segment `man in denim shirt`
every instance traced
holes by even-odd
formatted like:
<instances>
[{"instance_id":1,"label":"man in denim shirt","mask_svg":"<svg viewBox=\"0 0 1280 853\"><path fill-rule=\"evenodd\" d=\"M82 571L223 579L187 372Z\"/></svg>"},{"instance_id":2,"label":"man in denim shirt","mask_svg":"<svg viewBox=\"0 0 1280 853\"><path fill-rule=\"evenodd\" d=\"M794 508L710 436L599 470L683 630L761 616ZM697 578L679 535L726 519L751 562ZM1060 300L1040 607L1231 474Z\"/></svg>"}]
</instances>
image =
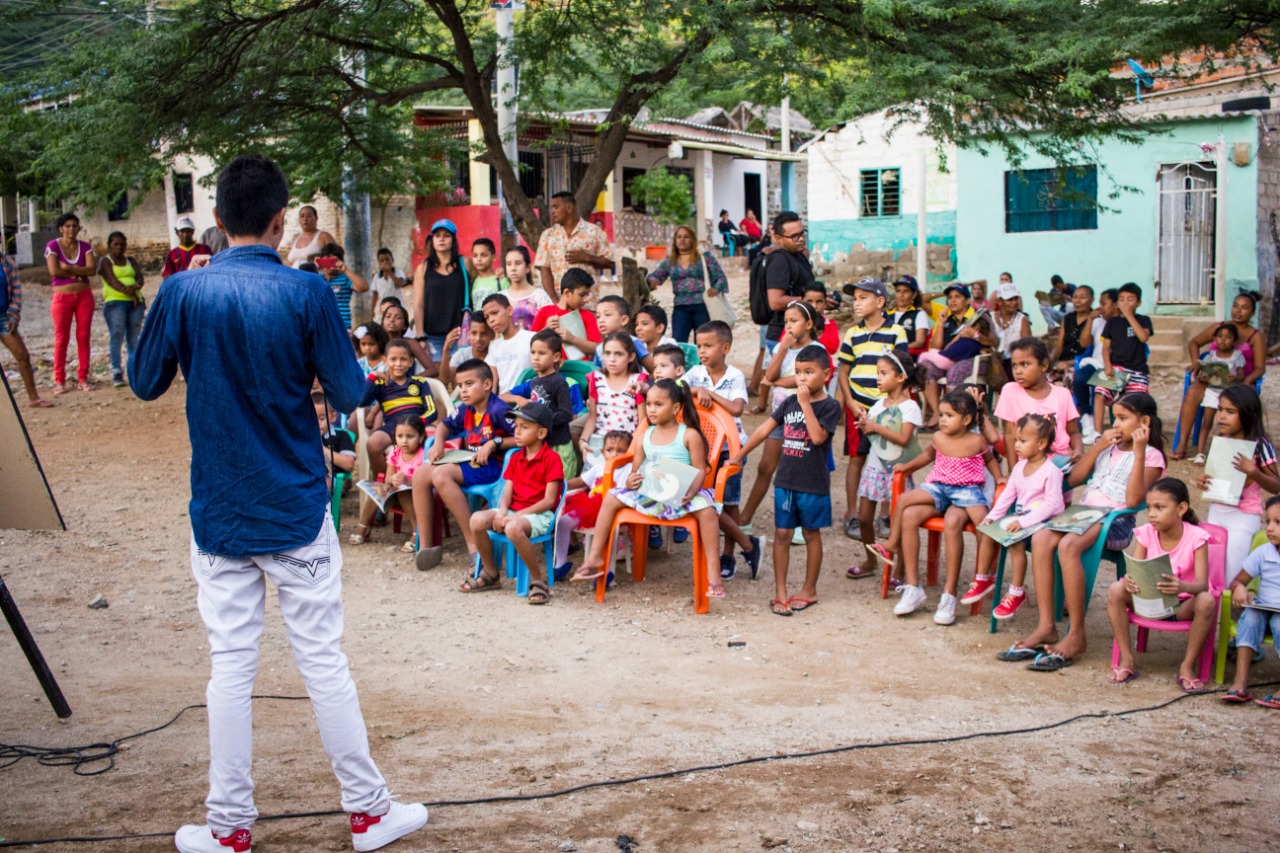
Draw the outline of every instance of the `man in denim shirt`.
<instances>
[{"instance_id":1,"label":"man in denim shirt","mask_svg":"<svg viewBox=\"0 0 1280 853\"><path fill-rule=\"evenodd\" d=\"M354 849L375 850L426 824L426 807L393 803L372 757L356 691L342 650L341 554L328 508L324 458L309 391L317 377L336 410L354 410L364 384L331 289L319 276L284 267L274 247L280 244L289 191L285 177L270 159L243 155L224 168L218 177L215 216L231 245L202 268L174 274L161 287L129 364L133 390L143 400L156 399L168 389L180 365L188 383L187 416L192 447L191 560L198 587L198 606L210 640L212 669L207 695L210 736L210 783L206 825L181 827L174 839L180 853L247 853L257 812L253 802L251 694L257 663L267 577L277 587L280 608L325 746L342 789L342 807L349 813ZM270 341L274 357L265 361L248 358L245 344Z\"/></svg>"}]
</instances>

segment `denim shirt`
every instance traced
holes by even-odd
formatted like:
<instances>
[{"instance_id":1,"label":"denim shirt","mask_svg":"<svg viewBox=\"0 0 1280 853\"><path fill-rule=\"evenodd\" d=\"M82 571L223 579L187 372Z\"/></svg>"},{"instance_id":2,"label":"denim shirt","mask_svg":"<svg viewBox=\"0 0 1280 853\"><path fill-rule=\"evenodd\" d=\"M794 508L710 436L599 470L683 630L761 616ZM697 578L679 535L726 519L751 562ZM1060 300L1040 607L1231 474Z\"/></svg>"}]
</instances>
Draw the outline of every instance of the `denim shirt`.
<instances>
[{"instance_id":1,"label":"denim shirt","mask_svg":"<svg viewBox=\"0 0 1280 853\"><path fill-rule=\"evenodd\" d=\"M129 372L133 392L143 400L155 400L169 388L180 366L187 383L187 417L192 448L190 516L196 545L206 552L231 557L271 554L311 544L320 531L329 501L322 444L310 391L316 376L337 411L353 411L365 384L330 286L318 275L283 266L277 253L263 245L232 247L213 257L208 267L171 276L162 285L146 319L137 348L130 353ZM266 350L268 358L251 357L251 348Z\"/></svg>"}]
</instances>

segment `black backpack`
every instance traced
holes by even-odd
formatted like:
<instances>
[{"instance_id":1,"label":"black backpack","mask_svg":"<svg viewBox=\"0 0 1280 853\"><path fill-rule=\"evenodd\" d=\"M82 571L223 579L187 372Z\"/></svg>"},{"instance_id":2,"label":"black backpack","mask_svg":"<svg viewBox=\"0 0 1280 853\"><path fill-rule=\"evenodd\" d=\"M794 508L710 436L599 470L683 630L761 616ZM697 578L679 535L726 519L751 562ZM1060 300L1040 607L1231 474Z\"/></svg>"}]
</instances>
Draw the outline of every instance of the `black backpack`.
<instances>
[{"instance_id":1,"label":"black backpack","mask_svg":"<svg viewBox=\"0 0 1280 853\"><path fill-rule=\"evenodd\" d=\"M767 287L765 267L770 255L762 253L752 262L749 272L749 305L752 322L759 326L766 326L772 321L775 312L770 308Z\"/></svg>"}]
</instances>

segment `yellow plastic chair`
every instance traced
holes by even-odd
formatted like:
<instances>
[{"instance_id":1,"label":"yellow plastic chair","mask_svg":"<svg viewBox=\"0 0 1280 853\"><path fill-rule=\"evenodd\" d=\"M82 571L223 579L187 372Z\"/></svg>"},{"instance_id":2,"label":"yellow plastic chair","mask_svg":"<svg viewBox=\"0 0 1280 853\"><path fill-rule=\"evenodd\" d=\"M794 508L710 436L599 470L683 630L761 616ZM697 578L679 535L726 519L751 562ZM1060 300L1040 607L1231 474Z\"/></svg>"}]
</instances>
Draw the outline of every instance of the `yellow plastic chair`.
<instances>
[{"instance_id":1,"label":"yellow plastic chair","mask_svg":"<svg viewBox=\"0 0 1280 853\"><path fill-rule=\"evenodd\" d=\"M1224 684L1226 662L1229 655L1229 643L1237 636L1237 624L1232 612L1230 585L1240 569L1228 569L1230 576L1225 579L1227 587L1222 596L1220 607L1220 616L1217 634L1217 650L1214 677L1215 683ZM1251 551L1268 542L1264 531L1258 531L1252 540ZM1259 585L1259 579L1255 578L1248 584L1248 589L1256 593ZM1275 648L1275 637L1263 641L1264 645L1268 642Z\"/></svg>"}]
</instances>

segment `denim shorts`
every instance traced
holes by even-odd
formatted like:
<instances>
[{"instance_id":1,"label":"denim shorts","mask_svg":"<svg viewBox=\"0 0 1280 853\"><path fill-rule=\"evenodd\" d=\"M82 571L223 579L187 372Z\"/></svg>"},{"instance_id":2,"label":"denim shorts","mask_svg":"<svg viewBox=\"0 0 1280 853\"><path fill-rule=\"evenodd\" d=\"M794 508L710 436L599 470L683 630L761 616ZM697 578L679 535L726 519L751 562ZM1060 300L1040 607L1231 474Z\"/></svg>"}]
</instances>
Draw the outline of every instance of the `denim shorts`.
<instances>
[{"instance_id":1,"label":"denim shorts","mask_svg":"<svg viewBox=\"0 0 1280 853\"><path fill-rule=\"evenodd\" d=\"M1243 647L1257 651L1261 649L1266 631L1269 623L1273 640L1280 632L1280 613L1265 611L1252 608L1245 608L1237 621L1237 628L1236 641L1237 648Z\"/></svg>"},{"instance_id":2,"label":"denim shorts","mask_svg":"<svg viewBox=\"0 0 1280 853\"><path fill-rule=\"evenodd\" d=\"M799 528L806 530L819 530L832 525L832 507L830 495L805 493L783 488L775 488L774 494L775 514L775 528L782 530L792 530Z\"/></svg>"},{"instance_id":3,"label":"denim shorts","mask_svg":"<svg viewBox=\"0 0 1280 853\"><path fill-rule=\"evenodd\" d=\"M961 508L980 506L986 507L990 505L981 484L975 485L951 485L933 482L925 482L918 487L927 492L933 499L937 513L944 513L949 507L954 506Z\"/></svg>"},{"instance_id":4,"label":"denim shorts","mask_svg":"<svg viewBox=\"0 0 1280 853\"><path fill-rule=\"evenodd\" d=\"M11 317L6 313L0 313L0 336L11 334L10 326L11 322Z\"/></svg>"},{"instance_id":5,"label":"denim shorts","mask_svg":"<svg viewBox=\"0 0 1280 853\"><path fill-rule=\"evenodd\" d=\"M741 504L742 481L742 470L727 479L723 495L722 506L737 506ZM723 465L730 457L727 448L721 451L719 464ZM744 457L741 468L745 470L749 459Z\"/></svg>"}]
</instances>

